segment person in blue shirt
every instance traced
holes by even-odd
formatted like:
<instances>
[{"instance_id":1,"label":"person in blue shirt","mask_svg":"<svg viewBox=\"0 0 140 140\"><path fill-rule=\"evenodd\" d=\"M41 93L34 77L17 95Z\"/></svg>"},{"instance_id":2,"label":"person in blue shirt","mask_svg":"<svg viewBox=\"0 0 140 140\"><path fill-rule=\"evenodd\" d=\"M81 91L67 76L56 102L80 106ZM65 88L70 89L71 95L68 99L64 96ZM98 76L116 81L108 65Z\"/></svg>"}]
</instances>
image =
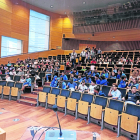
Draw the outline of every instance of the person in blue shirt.
<instances>
[{"instance_id":1,"label":"person in blue shirt","mask_svg":"<svg viewBox=\"0 0 140 140\"><path fill-rule=\"evenodd\" d=\"M72 69L70 72L70 74L74 73L72 74L78 75L79 73L76 69Z\"/></svg>"},{"instance_id":2,"label":"person in blue shirt","mask_svg":"<svg viewBox=\"0 0 140 140\"><path fill-rule=\"evenodd\" d=\"M116 75L117 73L118 69L117 71L117 66L115 64L113 71Z\"/></svg>"},{"instance_id":3,"label":"person in blue shirt","mask_svg":"<svg viewBox=\"0 0 140 140\"><path fill-rule=\"evenodd\" d=\"M46 73L46 79L48 83L49 80L48 76L51 76L52 72L51 66L48 66L48 69L46 71L47 75Z\"/></svg>"},{"instance_id":4,"label":"person in blue shirt","mask_svg":"<svg viewBox=\"0 0 140 140\"><path fill-rule=\"evenodd\" d=\"M83 79L81 76L81 74L79 74L77 79L75 80L81 83Z\"/></svg>"},{"instance_id":5,"label":"person in blue shirt","mask_svg":"<svg viewBox=\"0 0 140 140\"><path fill-rule=\"evenodd\" d=\"M114 71L112 71L110 78L112 79L116 79L116 76Z\"/></svg>"},{"instance_id":6,"label":"person in blue shirt","mask_svg":"<svg viewBox=\"0 0 140 140\"><path fill-rule=\"evenodd\" d=\"M138 79L137 78L133 78L131 82L129 84L127 88L131 88L129 87L135 86L137 90L138 88L139 90L139 86Z\"/></svg>"},{"instance_id":7,"label":"person in blue shirt","mask_svg":"<svg viewBox=\"0 0 140 140\"><path fill-rule=\"evenodd\" d=\"M126 76L122 76L121 79L122 79L119 84L118 87L121 88L125 88L128 82L124 81L126 80Z\"/></svg>"},{"instance_id":8,"label":"person in blue shirt","mask_svg":"<svg viewBox=\"0 0 140 140\"><path fill-rule=\"evenodd\" d=\"M58 88L65 89L66 89L66 83L64 82L62 77L61 77L58 83Z\"/></svg>"},{"instance_id":9,"label":"person in blue shirt","mask_svg":"<svg viewBox=\"0 0 140 140\"><path fill-rule=\"evenodd\" d=\"M31 86L31 78L29 78L29 75L27 75L26 80L23 84L22 91L26 88L25 87L29 86L30 88Z\"/></svg>"},{"instance_id":10,"label":"person in blue shirt","mask_svg":"<svg viewBox=\"0 0 140 140\"><path fill-rule=\"evenodd\" d=\"M50 86L53 87L57 87L58 82L57 78L56 74L51 82Z\"/></svg>"},{"instance_id":11,"label":"person in blue shirt","mask_svg":"<svg viewBox=\"0 0 140 140\"><path fill-rule=\"evenodd\" d=\"M91 78L87 75L82 79L85 80L85 83L91 83Z\"/></svg>"},{"instance_id":12,"label":"person in blue shirt","mask_svg":"<svg viewBox=\"0 0 140 140\"><path fill-rule=\"evenodd\" d=\"M122 71L120 70L118 70L117 77L117 79L120 79L122 75Z\"/></svg>"},{"instance_id":13,"label":"person in blue shirt","mask_svg":"<svg viewBox=\"0 0 140 140\"><path fill-rule=\"evenodd\" d=\"M102 75L105 76L105 78L108 78L108 72L104 69L101 74L102 77Z\"/></svg>"},{"instance_id":14,"label":"person in blue shirt","mask_svg":"<svg viewBox=\"0 0 140 140\"><path fill-rule=\"evenodd\" d=\"M77 81L76 77L74 77L74 73L71 74L71 78L72 78L74 82Z\"/></svg>"},{"instance_id":15,"label":"person in blue shirt","mask_svg":"<svg viewBox=\"0 0 140 140\"><path fill-rule=\"evenodd\" d=\"M89 76L93 73L91 71L89 67L84 73L85 74Z\"/></svg>"},{"instance_id":16,"label":"person in blue shirt","mask_svg":"<svg viewBox=\"0 0 140 140\"><path fill-rule=\"evenodd\" d=\"M9 60L7 66L11 66L12 65L10 61Z\"/></svg>"},{"instance_id":17,"label":"person in blue shirt","mask_svg":"<svg viewBox=\"0 0 140 140\"><path fill-rule=\"evenodd\" d=\"M77 89L77 85L73 80L71 77L70 82L68 82L67 87L69 89L72 91L75 91Z\"/></svg>"},{"instance_id":18,"label":"person in blue shirt","mask_svg":"<svg viewBox=\"0 0 140 140\"><path fill-rule=\"evenodd\" d=\"M96 74L98 74L100 78L100 75L97 71L95 67L94 72L93 70L91 76L95 77Z\"/></svg>"},{"instance_id":19,"label":"person in blue shirt","mask_svg":"<svg viewBox=\"0 0 140 140\"><path fill-rule=\"evenodd\" d=\"M108 85L108 81L106 80L104 75L103 75L99 78L101 78L100 85Z\"/></svg>"},{"instance_id":20,"label":"person in blue shirt","mask_svg":"<svg viewBox=\"0 0 140 140\"><path fill-rule=\"evenodd\" d=\"M68 78L64 73L63 71L62 74L60 77L61 78L63 78L63 80L68 80Z\"/></svg>"},{"instance_id":21,"label":"person in blue shirt","mask_svg":"<svg viewBox=\"0 0 140 140\"><path fill-rule=\"evenodd\" d=\"M96 84L100 84L100 82L99 75L97 73L95 76Z\"/></svg>"}]
</instances>

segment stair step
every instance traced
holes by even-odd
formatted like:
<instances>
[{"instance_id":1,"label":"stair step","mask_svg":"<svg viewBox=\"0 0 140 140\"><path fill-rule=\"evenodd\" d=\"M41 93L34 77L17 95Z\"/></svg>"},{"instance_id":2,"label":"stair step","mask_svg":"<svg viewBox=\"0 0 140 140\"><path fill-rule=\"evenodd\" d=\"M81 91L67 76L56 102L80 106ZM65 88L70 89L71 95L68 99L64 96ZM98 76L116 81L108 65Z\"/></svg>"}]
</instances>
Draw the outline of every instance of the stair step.
<instances>
[{"instance_id":1,"label":"stair step","mask_svg":"<svg viewBox=\"0 0 140 140\"><path fill-rule=\"evenodd\" d=\"M23 104L32 106L36 106L37 104L37 102L35 101L31 101L24 99L20 99L18 100L17 101L17 102Z\"/></svg>"},{"instance_id":2,"label":"stair step","mask_svg":"<svg viewBox=\"0 0 140 140\"><path fill-rule=\"evenodd\" d=\"M39 88L34 88L33 91L42 91L43 89L43 87L37 87Z\"/></svg>"},{"instance_id":3,"label":"stair step","mask_svg":"<svg viewBox=\"0 0 140 140\"><path fill-rule=\"evenodd\" d=\"M36 101L37 99L37 95L35 94L23 94L20 96L22 100L23 99L24 99L32 101Z\"/></svg>"}]
</instances>

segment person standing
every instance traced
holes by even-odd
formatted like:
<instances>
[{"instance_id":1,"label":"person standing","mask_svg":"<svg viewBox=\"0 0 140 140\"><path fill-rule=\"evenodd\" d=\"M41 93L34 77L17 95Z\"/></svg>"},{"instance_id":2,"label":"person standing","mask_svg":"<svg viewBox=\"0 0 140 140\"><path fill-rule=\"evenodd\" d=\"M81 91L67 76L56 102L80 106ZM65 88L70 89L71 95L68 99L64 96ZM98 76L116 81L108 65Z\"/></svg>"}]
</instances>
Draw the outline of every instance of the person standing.
<instances>
[{"instance_id":1,"label":"person standing","mask_svg":"<svg viewBox=\"0 0 140 140\"><path fill-rule=\"evenodd\" d=\"M84 49L83 49L82 53L81 51L82 63L84 63L86 55L86 53Z\"/></svg>"},{"instance_id":2,"label":"person standing","mask_svg":"<svg viewBox=\"0 0 140 140\"><path fill-rule=\"evenodd\" d=\"M71 56L72 66L73 68L76 62L77 52L76 54L75 49L73 49L73 53L72 51Z\"/></svg>"},{"instance_id":3,"label":"person standing","mask_svg":"<svg viewBox=\"0 0 140 140\"><path fill-rule=\"evenodd\" d=\"M101 54L102 52L100 48L98 50L98 54Z\"/></svg>"}]
</instances>

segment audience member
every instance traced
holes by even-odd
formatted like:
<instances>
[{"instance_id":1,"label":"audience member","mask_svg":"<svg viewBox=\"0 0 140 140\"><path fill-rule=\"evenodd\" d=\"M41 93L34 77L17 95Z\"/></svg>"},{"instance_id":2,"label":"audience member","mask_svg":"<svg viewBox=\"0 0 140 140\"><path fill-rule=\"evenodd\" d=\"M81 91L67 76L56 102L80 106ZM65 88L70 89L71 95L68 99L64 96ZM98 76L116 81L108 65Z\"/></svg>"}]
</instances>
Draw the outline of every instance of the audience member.
<instances>
[{"instance_id":1,"label":"audience member","mask_svg":"<svg viewBox=\"0 0 140 140\"><path fill-rule=\"evenodd\" d=\"M78 90L83 93L87 92L88 90L87 86L85 84L85 80L82 80L81 84L78 86Z\"/></svg>"},{"instance_id":2,"label":"audience member","mask_svg":"<svg viewBox=\"0 0 140 140\"><path fill-rule=\"evenodd\" d=\"M56 74L51 82L50 86L53 87L57 87L58 82L57 78Z\"/></svg>"},{"instance_id":3,"label":"audience member","mask_svg":"<svg viewBox=\"0 0 140 140\"><path fill-rule=\"evenodd\" d=\"M72 51L71 56L72 66L73 68L76 62L77 52L76 54L75 49L73 49L73 53Z\"/></svg>"},{"instance_id":4,"label":"audience member","mask_svg":"<svg viewBox=\"0 0 140 140\"><path fill-rule=\"evenodd\" d=\"M70 82L68 82L67 87L69 90L74 91L77 89L77 85L73 80L71 77Z\"/></svg>"},{"instance_id":5,"label":"audience member","mask_svg":"<svg viewBox=\"0 0 140 140\"><path fill-rule=\"evenodd\" d=\"M63 71L62 74L60 77L61 78L63 78L63 80L68 80L68 78Z\"/></svg>"},{"instance_id":6,"label":"audience member","mask_svg":"<svg viewBox=\"0 0 140 140\"><path fill-rule=\"evenodd\" d=\"M91 80L91 85L89 86L88 93L90 94L94 94L94 89L97 85L96 86L96 81L94 79L92 82Z\"/></svg>"}]
</instances>

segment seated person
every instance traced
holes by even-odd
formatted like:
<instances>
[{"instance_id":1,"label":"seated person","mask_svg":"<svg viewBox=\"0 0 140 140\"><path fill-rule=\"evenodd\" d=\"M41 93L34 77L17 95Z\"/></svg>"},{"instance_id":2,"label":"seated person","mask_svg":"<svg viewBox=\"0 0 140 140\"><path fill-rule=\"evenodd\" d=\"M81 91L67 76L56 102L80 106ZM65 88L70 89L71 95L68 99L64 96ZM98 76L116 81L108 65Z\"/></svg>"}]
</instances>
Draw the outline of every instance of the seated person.
<instances>
[{"instance_id":1,"label":"seated person","mask_svg":"<svg viewBox=\"0 0 140 140\"><path fill-rule=\"evenodd\" d=\"M91 83L91 79L88 75L84 75L86 76L82 79L85 80L85 83Z\"/></svg>"},{"instance_id":2,"label":"seated person","mask_svg":"<svg viewBox=\"0 0 140 140\"><path fill-rule=\"evenodd\" d=\"M19 67L18 63L17 63L13 66L15 67Z\"/></svg>"},{"instance_id":3,"label":"seated person","mask_svg":"<svg viewBox=\"0 0 140 140\"><path fill-rule=\"evenodd\" d=\"M53 87L57 87L58 82L57 78L56 74L51 82L50 86Z\"/></svg>"},{"instance_id":4,"label":"seated person","mask_svg":"<svg viewBox=\"0 0 140 140\"><path fill-rule=\"evenodd\" d=\"M73 68L70 72L69 74L73 74L72 73L76 75L78 75L79 74L77 70Z\"/></svg>"},{"instance_id":5,"label":"seated person","mask_svg":"<svg viewBox=\"0 0 140 140\"><path fill-rule=\"evenodd\" d=\"M28 86L31 87L31 77L30 79L28 74L27 76L24 83L23 82L22 92L25 88L26 87Z\"/></svg>"},{"instance_id":6,"label":"seated person","mask_svg":"<svg viewBox=\"0 0 140 140\"><path fill-rule=\"evenodd\" d=\"M130 83L129 83L127 88L130 88L132 86L136 86L136 89L139 89L139 84L137 78L132 78L132 82L131 80Z\"/></svg>"},{"instance_id":7,"label":"seated person","mask_svg":"<svg viewBox=\"0 0 140 140\"><path fill-rule=\"evenodd\" d=\"M98 74L100 78L100 75L97 71L95 67L94 72L93 70L91 76L93 76L93 77L97 74Z\"/></svg>"},{"instance_id":8,"label":"seated person","mask_svg":"<svg viewBox=\"0 0 140 140\"><path fill-rule=\"evenodd\" d=\"M94 94L94 89L97 85L96 86L96 81L94 79L92 82L91 80L91 85L89 86L88 93L90 94Z\"/></svg>"},{"instance_id":9,"label":"seated person","mask_svg":"<svg viewBox=\"0 0 140 140\"><path fill-rule=\"evenodd\" d=\"M83 93L86 93L84 92L88 91L88 89L86 85L85 84L85 80L82 80L82 83L78 86L78 90Z\"/></svg>"},{"instance_id":10,"label":"seated person","mask_svg":"<svg viewBox=\"0 0 140 140\"><path fill-rule=\"evenodd\" d=\"M22 70L22 69L19 69L19 72L16 74L20 76L25 74L24 73Z\"/></svg>"},{"instance_id":11,"label":"seated person","mask_svg":"<svg viewBox=\"0 0 140 140\"><path fill-rule=\"evenodd\" d=\"M23 74L20 79L20 83L24 83L25 81L24 76L23 78Z\"/></svg>"},{"instance_id":12,"label":"seated person","mask_svg":"<svg viewBox=\"0 0 140 140\"><path fill-rule=\"evenodd\" d=\"M6 75L9 74L9 71L8 68L5 72Z\"/></svg>"},{"instance_id":13,"label":"seated person","mask_svg":"<svg viewBox=\"0 0 140 140\"><path fill-rule=\"evenodd\" d=\"M8 69L11 70L15 69L12 64L11 67Z\"/></svg>"},{"instance_id":14,"label":"seated person","mask_svg":"<svg viewBox=\"0 0 140 140\"><path fill-rule=\"evenodd\" d=\"M9 74L12 75L16 75L16 72L14 68L12 71L11 69Z\"/></svg>"},{"instance_id":15,"label":"seated person","mask_svg":"<svg viewBox=\"0 0 140 140\"><path fill-rule=\"evenodd\" d=\"M109 76L107 71L104 69L101 74L102 77L102 75L106 77L104 78L108 78L108 76Z\"/></svg>"},{"instance_id":16,"label":"seated person","mask_svg":"<svg viewBox=\"0 0 140 140\"><path fill-rule=\"evenodd\" d=\"M89 69L87 69L84 73L89 76L92 74L90 67Z\"/></svg>"},{"instance_id":17,"label":"seated person","mask_svg":"<svg viewBox=\"0 0 140 140\"><path fill-rule=\"evenodd\" d=\"M9 60L7 66L11 66L12 65L10 61Z\"/></svg>"},{"instance_id":18,"label":"seated person","mask_svg":"<svg viewBox=\"0 0 140 140\"><path fill-rule=\"evenodd\" d=\"M11 80L10 75L8 73L5 78L1 80L12 81L14 80Z\"/></svg>"},{"instance_id":19,"label":"seated person","mask_svg":"<svg viewBox=\"0 0 140 140\"><path fill-rule=\"evenodd\" d=\"M121 88L125 88L128 82L126 82L126 76L122 76L121 79L122 79L119 84L118 87Z\"/></svg>"},{"instance_id":20,"label":"seated person","mask_svg":"<svg viewBox=\"0 0 140 140\"><path fill-rule=\"evenodd\" d=\"M67 88L70 89L71 91L75 91L77 88L77 83L74 82L72 78L71 78L69 83L68 81Z\"/></svg>"},{"instance_id":21,"label":"seated person","mask_svg":"<svg viewBox=\"0 0 140 140\"><path fill-rule=\"evenodd\" d=\"M65 89L66 89L66 83L64 82L62 76L58 82L58 88Z\"/></svg>"},{"instance_id":22,"label":"seated person","mask_svg":"<svg viewBox=\"0 0 140 140\"><path fill-rule=\"evenodd\" d=\"M64 73L63 71L62 74L60 77L61 78L63 78L63 80L68 80L68 78Z\"/></svg>"},{"instance_id":23,"label":"seated person","mask_svg":"<svg viewBox=\"0 0 140 140\"><path fill-rule=\"evenodd\" d=\"M98 84L94 89L94 95L105 96L107 96L101 91L100 90L100 86Z\"/></svg>"},{"instance_id":24,"label":"seated person","mask_svg":"<svg viewBox=\"0 0 140 140\"><path fill-rule=\"evenodd\" d=\"M118 70L117 75L117 79L120 79L122 75L122 71L120 70Z\"/></svg>"},{"instance_id":25,"label":"seated person","mask_svg":"<svg viewBox=\"0 0 140 140\"><path fill-rule=\"evenodd\" d=\"M95 76L96 84L100 84L100 82L99 75L97 73Z\"/></svg>"},{"instance_id":26,"label":"seated person","mask_svg":"<svg viewBox=\"0 0 140 140\"><path fill-rule=\"evenodd\" d=\"M8 68L6 64L5 63L4 69L7 70L8 70Z\"/></svg>"},{"instance_id":27,"label":"seated person","mask_svg":"<svg viewBox=\"0 0 140 140\"><path fill-rule=\"evenodd\" d=\"M106 80L104 75L103 75L99 78L101 78L100 85L108 85L108 81Z\"/></svg>"},{"instance_id":28,"label":"seated person","mask_svg":"<svg viewBox=\"0 0 140 140\"><path fill-rule=\"evenodd\" d=\"M85 72L87 70L86 67L86 66L82 66L84 67L80 70L83 71Z\"/></svg>"},{"instance_id":29,"label":"seated person","mask_svg":"<svg viewBox=\"0 0 140 140\"><path fill-rule=\"evenodd\" d=\"M112 71L110 78L111 79L116 79L116 76L114 71Z\"/></svg>"},{"instance_id":30,"label":"seated person","mask_svg":"<svg viewBox=\"0 0 140 140\"><path fill-rule=\"evenodd\" d=\"M36 72L38 72L39 68L38 70L37 65L35 65L34 70Z\"/></svg>"},{"instance_id":31,"label":"seated person","mask_svg":"<svg viewBox=\"0 0 140 140\"><path fill-rule=\"evenodd\" d=\"M76 81L81 82L82 82L83 78L82 79L81 74L79 74L77 79L76 80Z\"/></svg>"},{"instance_id":32,"label":"seated person","mask_svg":"<svg viewBox=\"0 0 140 140\"><path fill-rule=\"evenodd\" d=\"M109 94L108 92L108 96L111 96L112 100L113 99L121 100L121 92L117 89L118 87L119 86L115 83L113 83L111 88L110 89Z\"/></svg>"},{"instance_id":33,"label":"seated person","mask_svg":"<svg viewBox=\"0 0 140 140\"><path fill-rule=\"evenodd\" d=\"M137 91L136 87L135 86L131 86L131 91L128 92L125 97L122 98L123 101L125 101L125 106L127 103L134 104L139 104L139 98L140 96L138 92Z\"/></svg>"},{"instance_id":34,"label":"seated person","mask_svg":"<svg viewBox=\"0 0 140 140\"><path fill-rule=\"evenodd\" d=\"M51 66L48 66L48 69L46 71L47 75L46 73L46 79L48 83L49 81L48 75L49 76L51 76L52 72Z\"/></svg>"},{"instance_id":35,"label":"seated person","mask_svg":"<svg viewBox=\"0 0 140 140\"><path fill-rule=\"evenodd\" d=\"M92 62L91 60L91 64L96 64L97 62L93 56Z\"/></svg>"},{"instance_id":36,"label":"seated person","mask_svg":"<svg viewBox=\"0 0 140 140\"><path fill-rule=\"evenodd\" d=\"M115 64L113 71L116 75L117 73L118 69L117 71L117 66Z\"/></svg>"},{"instance_id":37,"label":"seated person","mask_svg":"<svg viewBox=\"0 0 140 140\"><path fill-rule=\"evenodd\" d=\"M77 81L76 77L74 77L74 73L73 72L70 76L73 80L74 82Z\"/></svg>"}]
</instances>

